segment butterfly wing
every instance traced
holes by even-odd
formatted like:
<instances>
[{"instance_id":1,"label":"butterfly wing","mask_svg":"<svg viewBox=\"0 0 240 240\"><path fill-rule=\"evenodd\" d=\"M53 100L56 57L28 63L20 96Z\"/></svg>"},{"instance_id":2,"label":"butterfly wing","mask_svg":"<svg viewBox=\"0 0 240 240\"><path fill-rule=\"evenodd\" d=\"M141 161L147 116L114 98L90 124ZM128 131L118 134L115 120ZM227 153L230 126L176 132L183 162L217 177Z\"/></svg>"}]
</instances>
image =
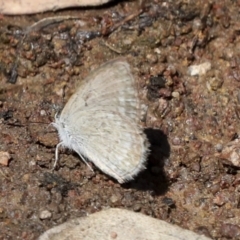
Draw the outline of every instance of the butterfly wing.
<instances>
[{"instance_id":1,"label":"butterfly wing","mask_svg":"<svg viewBox=\"0 0 240 240\"><path fill-rule=\"evenodd\" d=\"M101 109L105 109L109 111L115 111L127 116L131 118L135 121L139 121L140 117L140 106L137 88L135 80L131 73L130 66L125 60L120 58L106 63L99 68L94 71L88 76L69 100L62 111L61 116L62 121L68 119L69 114L82 110L86 107L98 106Z\"/></svg>"},{"instance_id":2,"label":"butterfly wing","mask_svg":"<svg viewBox=\"0 0 240 240\"><path fill-rule=\"evenodd\" d=\"M71 136L71 143L72 149L92 162L105 173L113 177L122 183L132 179L139 172L144 169L144 165L147 155L148 143L146 138L142 131L130 118L123 116L118 113L104 110L91 108L84 113L82 112L77 112L74 117L78 119L74 124L66 125L66 129Z\"/></svg>"},{"instance_id":3,"label":"butterfly wing","mask_svg":"<svg viewBox=\"0 0 240 240\"><path fill-rule=\"evenodd\" d=\"M63 145L76 151L80 156L84 156L91 161L104 172L115 178L121 183L129 180L144 168L144 164L148 150L148 143L144 134L139 124L140 117L139 102L138 94L135 81L131 73L128 63L121 59L109 62L103 65L87 77L84 84L74 93L64 108L59 118L56 119L55 125L57 128Z\"/></svg>"}]
</instances>

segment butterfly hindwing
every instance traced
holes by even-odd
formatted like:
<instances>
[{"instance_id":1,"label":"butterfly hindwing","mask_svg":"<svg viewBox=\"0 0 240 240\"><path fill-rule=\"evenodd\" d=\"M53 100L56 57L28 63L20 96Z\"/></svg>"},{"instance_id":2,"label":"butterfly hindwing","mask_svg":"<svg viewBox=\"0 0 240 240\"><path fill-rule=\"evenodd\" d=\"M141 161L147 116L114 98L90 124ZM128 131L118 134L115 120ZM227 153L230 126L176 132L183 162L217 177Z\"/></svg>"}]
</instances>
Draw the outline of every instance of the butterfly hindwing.
<instances>
[{"instance_id":1,"label":"butterfly hindwing","mask_svg":"<svg viewBox=\"0 0 240 240\"><path fill-rule=\"evenodd\" d=\"M146 160L146 151L148 144L145 136L142 132L142 129L129 118L122 116L118 113L114 112L106 112L105 110L91 109L83 116L76 115L78 121L73 125L67 127L67 130L72 138L72 149L92 162L105 173L117 179L121 183L125 182L133 178L138 172L144 168L144 164Z\"/></svg>"}]
</instances>

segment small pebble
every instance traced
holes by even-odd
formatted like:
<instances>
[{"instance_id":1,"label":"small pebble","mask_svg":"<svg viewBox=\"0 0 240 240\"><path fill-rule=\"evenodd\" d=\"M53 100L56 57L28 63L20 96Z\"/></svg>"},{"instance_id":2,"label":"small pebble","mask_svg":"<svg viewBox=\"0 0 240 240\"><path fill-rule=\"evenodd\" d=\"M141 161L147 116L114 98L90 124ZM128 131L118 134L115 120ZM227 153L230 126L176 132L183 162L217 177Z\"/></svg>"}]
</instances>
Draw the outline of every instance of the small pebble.
<instances>
[{"instance_id":1,"label":"small pebble","mask_svg":"<svg viewBox=\"0 0 240 240\"><path fill-rule=\"evenodd\" d=\"M47 210L44 210L40 212L39 217L41 220L46 219L48 219L52 217L52 213L51 212Z\"/></svg>"},{"instance_id":2,"label":"small pebble","mask_svg":"<svg viewBox=\"0 0 240 240\"><path fill-rule=\"evenodd\" d=\"M40 113L41 116L46 116L47 114L45 110L41 110Z\"/></svg>"},{"instance_id":3,"label":"small pebble","mask_svg":"<svg viewBox=\"0 0 240 240\"><path fill-rule=\"evenodd\" d=\"M111 232L111 239L116 239L118 235L117 234L116 232Z\"/></svg>"},{"instance_id":4,"label":"small pebble","mask_svg":"<svg viewBox=\"0 0 240 240\"><path fill-rule=\"evenodd\" d=\"M0 164L4 166L8 166L9 161L11 157L9 153L7 152L5 152L1 151L0 154Z\"/></svg>"},{"instance_id":5,"label":"small pebble","mask_svg":"<svg viewBox=\"0 0 240 240\"><path fill-rule=\"evenodd\" d=\"M137 203L133 205L133 211L138 212L141 210L141 205L138 203Z\"/></svg>"},{"instance_id":6,"label":"small pebble","mask_svg":"<svg viewBox=\"0 0 240 240\"><path fill-rule=\"evenodd\" d=\"M221 228L221 231L222 235L226 237L226 238L233 239L239 239L240 235L240 227L237 225L232 224L228 223L224 223Z\"/></svg>"},{"instance_id":7,"label":"small pebble","mask_svg":"<svg viewBox=\"0 0 240 240\"><path fill-rule=\"evenodd\" d=\"M209 71L211 68L211 63L209 62L205 62L203 63L202 63L198 65L193 65L189 66L188 70L188 74L192 76L201 75L205 75L207 71Z\"/></svg>"},{"instance_id":8,"label":"small pebble","mask_svg":"<svg viewBox=\"0 0 240 240\"><path fill-rule=\"evenodd\" d=\"M177 98L181 97L180 96L179 92L172 92L172 97Z\"/></svg>"},{"instance_id":9,"label":"small pebble","mask_svg":"<svg viewBox=\"0 0 240 240\"><path fill-rule=\"evenodd\" d=\"M116 203L120 202L121 198L121 196L117 194L113 194L110 198L111 203L115 204Z\"/></svg>"},{"instance_id":10,"label":"small pebble","mask_svg":"<svg viewBox=\"0 0 240 240\"><path fill-rule=\"evenodd\" d=\"M147 59L150 64L154 64L158 62L158 58L156 54L147 54L146 59L147 57Z\"/></svg>"},{"instance_id":11,"label":"small pebble","mask_svg":"<svg viewBox=\"0 0 240 240\"><path fill-rule=\"evenodd\" d=\"M217 143L215 147L216 151L221 152L223 148L223 145L219 143L218 144Z\"/></svg>"}]
</instances>

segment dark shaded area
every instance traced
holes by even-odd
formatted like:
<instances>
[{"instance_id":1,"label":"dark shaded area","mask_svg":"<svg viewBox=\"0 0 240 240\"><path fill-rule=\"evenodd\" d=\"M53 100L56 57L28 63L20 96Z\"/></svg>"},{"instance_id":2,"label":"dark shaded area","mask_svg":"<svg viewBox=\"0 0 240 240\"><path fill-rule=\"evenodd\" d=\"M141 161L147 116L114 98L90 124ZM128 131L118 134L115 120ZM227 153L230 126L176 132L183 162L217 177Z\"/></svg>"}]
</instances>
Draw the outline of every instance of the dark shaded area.
<instances>
[{"instance_id":1,"label":"dark shaded area","mask_svg":"<svg viewBox=\"0 0 240 240\"><path fill-rule=\"evenodd\" d=\"M168 81L164 75L162 74L158 74L158 75L150 77L150 82L148 86L148 91L147 96L150 101L155 101L153 100L163 97L161 98L167 99L171 99L172 96L171 93L173 89L173 85L169 86ZM176 86L177 86L177 77L176 77L178 73L174 73L172 77L174 78ZM175 74L175 78L174 76Z\"/></svg>"},{"instance_id":2,"label":"dark shaded area","mask_svg":"<svg viewBox=\"0 0 240 240\"><path fill-rule=\"evenodd\" d=\"M146 129L145 132L148 138L152 148L154 146L160 148L163 156L162 157L168 158L170 155L170 150L171 152L170 146L168 142L167 137L161 130L157 129L153 129L149 128L150 129Z\"/></svg>"},{"instance_id":3,"label":"dark shaded area","mask_svg":"<svg viewBox=\"0 0 240 240\"><path fill-rule=\"evenodd\" d=\"M78 185L68 181L60 176L60 175L48 172L45 172L42 179L40 179L41 185L41 187L44 187L50 190L53 188L54 188L59 192L60 192L62 196L66 197L68 193L68 191L72 189L76 189Z\"/></svg>"},{"instance_id":4,"label":"dark shaded area","mask_svg":"<svg viewBox=\"0 0 240 240\"><path fill-rule=\"evenodd\" d=\"M155 129L146 129L145 132L150 143L150 153L148 159L147 165L147 169L139 174L134 180L129 183L124 184L123 186L134 188L144 191L152 191L152 195L160 195L164 194L167 190L169 185L169 182L166 175L164 171L164 160L170 156L170 146L168 142L167 137L161 130Z\"/></svg>"},{"instance_id":5,"label":"dark shaded area","mask_svg":"<svg viewBox=\"0 0 240 240\"><path fill-rule=\"evenodd\" d=\"M0 114L0 119L4 119L4 121L5 121L12 118L13 116L13 111L12 110L8 110L6 111L1 111Z\"/></svg>"}]
</instances>

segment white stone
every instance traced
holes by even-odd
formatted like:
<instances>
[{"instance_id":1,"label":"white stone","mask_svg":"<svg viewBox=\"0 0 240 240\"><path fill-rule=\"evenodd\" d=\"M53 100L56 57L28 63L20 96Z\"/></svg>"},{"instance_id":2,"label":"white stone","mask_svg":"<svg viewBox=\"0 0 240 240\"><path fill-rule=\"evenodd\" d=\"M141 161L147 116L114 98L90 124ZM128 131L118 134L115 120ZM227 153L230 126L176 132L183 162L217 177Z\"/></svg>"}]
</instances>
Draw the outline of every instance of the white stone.
<instances>
[{"instance_id":1,"label":"white stone","mask_svg":"<svg viewBox=\"0 0 240 240\"><path fill-rule=\"evenodd\" d=\"M81 240L102 240L111 239L124 240L128 239L149 240L207 240L211 239L203 235L199 235L193 232L154 218L138 213L122 209L112 208L113 209L104 210L100 212L92 214L86 217L71 220L47 231L39 237L39 240L64 240L68 239Z\"/></svg>"},{"instance_id":2,"label":"white stone","mask_svg":"<svg viewBox=\"0 0 240 240\"><path fill-rule=\"evenodd\" d=\"M209 62L205 62L203 63L202 63L198 65L193 65L189 66L188 70L188 74L192 76L201 75L205 75L207 71L209 71L211 68L211 63Z\"/></svg>"}]
</instances>

